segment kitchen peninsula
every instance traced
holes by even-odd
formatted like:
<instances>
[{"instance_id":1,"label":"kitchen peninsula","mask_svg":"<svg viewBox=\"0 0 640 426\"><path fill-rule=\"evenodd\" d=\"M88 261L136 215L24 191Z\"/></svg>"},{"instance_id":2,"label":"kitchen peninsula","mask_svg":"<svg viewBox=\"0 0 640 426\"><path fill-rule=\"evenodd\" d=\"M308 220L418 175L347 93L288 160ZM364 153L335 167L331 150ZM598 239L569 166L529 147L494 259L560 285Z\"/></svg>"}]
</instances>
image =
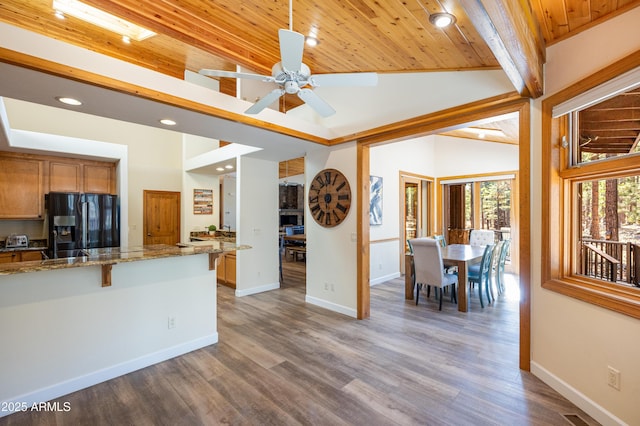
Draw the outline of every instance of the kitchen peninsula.
<instances>
[{"instance_id":1,"label":"kitchen peninsula","mask_svg":"<svg viewBox=\"0 0 640 426\"><path fill-rule=\"evenodd\" d=\"M90 249L81 257L0 264L0 333L3 337L3 349L0 354L0 401L31 404L46 401L217 342L217 320L215 259L225 252L249 248L223 239L170 246L163 245L128 248ZM0 416L11 414L3 411Z\"/></svg>"}]
</instances>

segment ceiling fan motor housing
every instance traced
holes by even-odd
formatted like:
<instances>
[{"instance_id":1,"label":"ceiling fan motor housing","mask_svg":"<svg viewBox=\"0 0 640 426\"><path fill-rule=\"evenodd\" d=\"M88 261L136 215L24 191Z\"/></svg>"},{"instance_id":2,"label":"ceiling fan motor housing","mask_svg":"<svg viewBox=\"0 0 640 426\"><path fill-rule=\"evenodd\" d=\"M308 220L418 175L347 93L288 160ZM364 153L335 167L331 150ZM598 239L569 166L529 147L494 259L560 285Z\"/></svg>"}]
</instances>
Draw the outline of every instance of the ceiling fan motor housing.
<instances>
[{"instance_id":1,"label":"ceiling fan motor housing","mask_svg":"<svg viewBox=\"0 0 640 426\"><path fill-rule=\"evenodd\" d=\"M307 81L311 74L309 67L303 63L301 65L300 70L285 70L281 62L277 62L272 68L272 75L276 82L283 82L287 81L292 80L299 82Z\"/></svg>"}]
</instances>

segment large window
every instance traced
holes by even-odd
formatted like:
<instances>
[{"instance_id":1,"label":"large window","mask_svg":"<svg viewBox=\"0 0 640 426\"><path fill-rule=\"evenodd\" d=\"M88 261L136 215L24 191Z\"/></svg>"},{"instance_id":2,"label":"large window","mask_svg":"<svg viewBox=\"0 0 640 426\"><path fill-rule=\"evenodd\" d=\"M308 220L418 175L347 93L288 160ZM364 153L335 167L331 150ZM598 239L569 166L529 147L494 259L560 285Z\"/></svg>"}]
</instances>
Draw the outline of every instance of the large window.
<instances>
[{"instance_id":1,"label":"large window","mask_svg":"<svg viewBox=\"0 0 640 426\"><path fill-rule=\"evenodd\" d=\"M508 231L511 226L512 207L511 200L512 189L516 173L507 175L485 175L469 176L467 182L459 183L460 178L450 182L445 178L440 182L443 186L443 198L444 202L443 225L445 229L481 229L494 230L498 234Z\"/></svg>"},{"instance_id":2,"label":"large window","mask_svg":"<svg viewBox=\"0 0 640 426\"><path fill-rule=\"evenodd\" d=\"M629 77L629 67L635 62L626 60L615 65L625 77L616 84L616 78L604 83L605 74L593 76L543 101L544 163L543 198L543 286L567 295L640 318L640 215L637 206L640 195L640 154L637 149L640 137L640 68L635 79ZM567 105L573 108L567 112Z\"/></svg>"}]
</instances>

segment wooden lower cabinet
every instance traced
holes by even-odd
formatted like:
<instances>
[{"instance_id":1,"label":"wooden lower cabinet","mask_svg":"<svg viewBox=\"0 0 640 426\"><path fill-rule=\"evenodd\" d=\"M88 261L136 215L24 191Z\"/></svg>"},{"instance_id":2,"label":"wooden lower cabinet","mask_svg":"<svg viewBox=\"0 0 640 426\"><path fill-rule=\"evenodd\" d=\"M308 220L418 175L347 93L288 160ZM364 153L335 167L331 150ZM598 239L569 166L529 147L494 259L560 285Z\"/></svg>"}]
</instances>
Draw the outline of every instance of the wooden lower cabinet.
<instances>
[{"instance_id":1,"label":"wooden lower cabinet","mask_svg":"<svg viewBox=\"0 0 640 426\"><path fill-rule=\"evenodd\" d=\"M0 253L0 263L10 263L16 261L18 260L14 260L16 256L16 253L14 252L6 252L4 253Z\"/></svg>"},{"instance_id":2,"label":"wooden lower cabinet","mask_svg":"<svg viewBox=\"0 0 640 426\"><path fill-rule=\"evenodd\" d=\"M218 284L224 285L236 289L236 251L232 252L226 253L219 258L216 270L217 272L217 280Z\"/></svg>"},{"instance_id":3,"label":"wooden lower cabinet","mask_svg":"<svg viewBox=\"0 0 640 426\"><path fill-rule=\"evenodd\" d=\"M42 255L40 251L13 251L11 252L6 252L0 253L0 263L22 262L25 261L42 260Z\"/></svg>"},{"instance_id":4,"label":"wooden lower cabinet","mask_svg":"<svg viewBox=\"0 0 640 426\"><path fill-rule=\"evenodd\" d=\"M42 253L39 251L23 251L21 252L20 253L20 261L29 261L42 260Z\"/></svg>"}]
</instances>

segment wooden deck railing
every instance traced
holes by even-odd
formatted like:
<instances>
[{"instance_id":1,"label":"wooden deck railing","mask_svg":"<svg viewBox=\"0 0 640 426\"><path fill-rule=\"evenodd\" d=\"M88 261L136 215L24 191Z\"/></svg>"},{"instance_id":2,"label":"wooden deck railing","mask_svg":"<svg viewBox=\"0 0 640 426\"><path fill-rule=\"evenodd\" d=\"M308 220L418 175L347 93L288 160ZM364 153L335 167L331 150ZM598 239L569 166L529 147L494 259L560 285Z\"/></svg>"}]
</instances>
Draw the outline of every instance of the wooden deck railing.
<instances>
[{"instance_id":1,"label":"wooden deck railing","mask_svg":"<svg viewBox=\"0 0 640 426\"><path fill-rule=\"evenodd\" d=\"M636 286L640 286L640 246L630 243L603 240L583 239L581 242L581 262L580 269L583 274L588 276L613 282L632 284Z\"/></svg>"}]
</instances>

